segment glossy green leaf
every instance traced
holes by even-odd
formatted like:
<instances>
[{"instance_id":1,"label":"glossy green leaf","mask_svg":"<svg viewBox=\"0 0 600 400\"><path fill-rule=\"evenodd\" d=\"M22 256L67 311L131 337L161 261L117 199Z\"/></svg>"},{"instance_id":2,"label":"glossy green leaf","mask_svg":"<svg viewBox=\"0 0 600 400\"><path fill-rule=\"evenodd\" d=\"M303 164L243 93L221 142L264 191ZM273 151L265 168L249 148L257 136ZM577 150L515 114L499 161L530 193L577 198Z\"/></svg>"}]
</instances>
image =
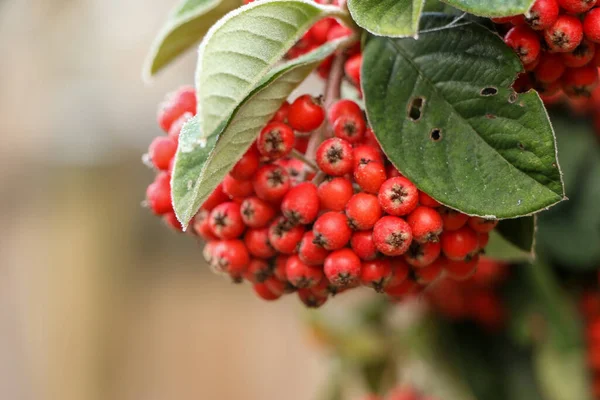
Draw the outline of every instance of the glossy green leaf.
<instances>
[{"instance_id":1,"label":"glossy green leaf","mask_svg":"<svg viewBox=\"0 0 600 400\"><path fill-rule=\"evenodd\" d=\"M156 38L146 60L143 73L144 77L148 79L154 75L180 55L200 41L212 25L228 12L243 4L241 0L183 0L170 14L166 23Z\"/></svg>"},{"instance_id":2,"label":"glossy green leaf","mask_svg":"<svg viewBox=\"0 0 600 400\"><path fill-rule=\"evenodd\" d=\"M468 214L503 219L529 215L562 201L564 196L553 131L543 104L536 92L516 95L510 86L522 67L518 58L497 35L475 23L466 23L438 30L452 21L451 17L438 14L423 14L420 39L397 39L374 37L369 40L363 53L362 82L368 118L385 153L398 169L421 189L442 203Z\"/></svg>"},{"instance_id":3,"label":"glossy green leaf","mask_svg":"<svg viewBox=\"0 0 600 400\"><path fill-rule=\"evenodd\" d=\"M327 44L308 54L283 65L270 73L228 118L222 122L222 126L205 137L199 116L192 119L182 129L173 172L172 191L175 213L185 228L205 200L250 146L262 128L272 117L293 90L328 56L344 41L340 40Z\"/></svg>"},{"instance_id":4,"label":"glossy green leaf","mask_svg":"<svg viewBox=\"0 0 600 400\"><path fill-rule=\"evenodd\" d=\"M487 17L497 17L512 16L526 13L531 7L536 0L443 0L447 3L459 9L475 15Z\"/></svg>"},{"instance_id":5,"label":"glossy green leaf","mask_svg":"<svg viewBox=\"0 0 600 400\"><path fill-rule=\"evenodd\" d=\"M207 137L213 134L257 85L315 21L327 16L333 16L342 14L341 8L320 5L311 1L301 0L269 0L254 2L230 13L211 28L201 43L196 78L198 109L202 130Z\"/></svg>"},{"instance_id":6,"label":"glossy green leaf","mask_svg":"<svg viewBox=\"0 0 600 400\"><path fill-rule=\"evenodd\" d=\"M416 36L418 31L420 19L424 4L424 0L348 0L348 8L355 22L360 26L369 32L376 35L392 37L397 37Z\"/></svg>"}]
</instances>

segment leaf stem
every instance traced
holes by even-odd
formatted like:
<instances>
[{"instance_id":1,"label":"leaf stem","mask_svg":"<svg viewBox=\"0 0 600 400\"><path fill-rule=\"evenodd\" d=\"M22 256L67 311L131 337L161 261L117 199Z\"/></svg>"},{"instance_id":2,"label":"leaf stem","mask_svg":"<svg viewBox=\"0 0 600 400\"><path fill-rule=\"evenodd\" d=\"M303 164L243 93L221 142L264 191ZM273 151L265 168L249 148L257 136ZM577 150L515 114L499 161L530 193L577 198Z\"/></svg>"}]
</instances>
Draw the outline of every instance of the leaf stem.
<instances>
[{"instance_id":1,"label":"leaf stem","mask_svg":"<svg viewBox=\"0 0 600 400\"><path fill-rule=\"evenodd\" d=\"M294 148L290 154L290 157L297 159L301 161L306 165L311 168L314 172L318 172L319 170L318 166L312 161L307 158L304 154L295 149Z\"/></svg>"}]
</instances>

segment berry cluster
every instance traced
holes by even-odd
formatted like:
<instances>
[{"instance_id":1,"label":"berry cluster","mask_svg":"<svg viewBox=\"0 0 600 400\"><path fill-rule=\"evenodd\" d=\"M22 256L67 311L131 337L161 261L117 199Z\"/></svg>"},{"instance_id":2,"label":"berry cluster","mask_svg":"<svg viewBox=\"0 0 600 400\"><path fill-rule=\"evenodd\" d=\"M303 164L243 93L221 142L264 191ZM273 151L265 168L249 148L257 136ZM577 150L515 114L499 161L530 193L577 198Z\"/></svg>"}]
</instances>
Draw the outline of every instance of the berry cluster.
<instances>
[{"instance_id":1,"label":"berry cluster","mask_svg":"<svg viewBox=\"0 0 600 400\"><path fill-rule=\"evenodd\" d=\"M417 390L409 386L401 386L391 390L383 397L376 395L368 395L362 398L362 400L434 400L437 399L431 396L426 396L421 393Z\"/></svg>"},{"instance_id":2,"label":"berry cluster","mask_svg":"<svg viewBox=\"0 0 600 400\"><path fill-rule=\"evenodd\" d=\"M427 298L434 311L452 320L472 320L491 330L496 330L502 328L506 319L506 310L497 291L499 285L505 281L509 272L508 265L485 257L481 257L477 270L469 279L459 282L444 280L427 292Z\"/></svg>"},{"instance_id":3,"label":"berry cluster","mask_svg":"<svg viewBox=\"0 0 600 400\"><path fill-rule=\"evenodd\" d=\"M438 278L445 271L450 278L465 279L474 273L480 256L497 221L468 216L442 206L399 173L383 154L358 105L350 100L338 100L326 111L315 98L304 94L290 104L286 102L260 133L255 142L205 202L193 220L193 232L207 241L203 254L214 270L227 274L236 282L247 280L252 283L257 294L267 300L274 300L287 293L296 292L306 305L314 307L322 305L330 295L362 285L396 298L415 291ZM159 109L159 124L170 135L157 138L150 147L149 158L159 172L155 181L147 189L148 206L176 228L181 229L174 217L169 194L169 175L178 134L184 121L193 114L193 90L184 87L173 95ZM294 149L297 140L312 134L316 140L323 134L331 136L307 151L305 143Z\"/></svg>"},{"instance_id":4,"label":"berry cluster","mask_svg":"<svg viewBox=\"0 0 600 400\"><path fill-rule=\"evenodd\" d=\"M592 393L594 399L600 399L600 296L599 292L596 290L585 293L581 301L581 308L584 318L586 326L586 336L588 364L591 371Z\"/></svg>"}]
</instances>

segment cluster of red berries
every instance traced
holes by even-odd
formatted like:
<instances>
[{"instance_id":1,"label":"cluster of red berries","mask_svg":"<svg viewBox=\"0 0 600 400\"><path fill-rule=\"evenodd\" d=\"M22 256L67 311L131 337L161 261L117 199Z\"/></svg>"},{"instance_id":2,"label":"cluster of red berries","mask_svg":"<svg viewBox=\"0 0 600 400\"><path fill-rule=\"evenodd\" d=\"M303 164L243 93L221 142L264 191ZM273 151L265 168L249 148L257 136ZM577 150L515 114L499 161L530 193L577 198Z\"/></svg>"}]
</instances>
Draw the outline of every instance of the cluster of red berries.
<instances>
[{"instance_id":1,"label":"cluster of red berries","mask_svg":"<svg viewBox=\"0 0 600 400\"><path fill-rule=\"evenodd\" d=\"M306 305L314 307L322 305L330 295L362 285L370 287L397 299L437 279L444 272L454 279L464 279L472 275L497 221L468 216L441 205L400 174L384 156L359 106L350 100L336 101L326 113L318 99L304 94L290 104L286 102L260 133L256 141L206 201L192 221L193 232L207 241L204 251L205 258L216 271L228 274L235 282L250 281L259 297L272 301L287 293L296 292ZM156 139L150 147L149 158L159 172L155 181L148 187L147 200L149 207L177 229L181 228L174 218L169 193L169 174L180 125L193 114L193 90L184 87L173 95L159 108L159 123L170 135ZM308 136L317 129L332 136L319 144L313 154L305 154L295 146L297 138Z\"/></svg>"},{"instance_id":2,"label":"cluster of red berries","mask_svg":"<svg viewBox=\"0 0 600 400\"><path fill-rule=\"evenodd\" d=\"M368 395L362 398L362 400L433 400L437 399L431 396L426 396L417 390L410 386L401 386L391 390L383 397L376 395Z\"/></svg>"},{"instance_id":3,"label":"cluster of red berries","mask_svg":"<svg viewBox=\"0 0 600 400\"><path fill-rule=\"evenodd\" d=\"M486 257L481 257L477 270L469 279L459 282L448 280L444 280L426 292L429 303L435 311L452 320L471 320L491 330L497 330L503 327L507 316L507 312L498 293L498 288L507 278L509 271L509 265Z\"/></svg>"},{"instance_id":4,"label":"cluster of red berries","mask_svg":"<svg viewBox=\"0 0 600 400\"><path fill-rule=\"evenodd\" d=\"M586 339L588 363L591 373L592 393L594 399L600 399L600 294L597 289L595 291L591 291L584 294L581 301L581 308L585 323L586 329Z\"/></svg>"}]
</instances>

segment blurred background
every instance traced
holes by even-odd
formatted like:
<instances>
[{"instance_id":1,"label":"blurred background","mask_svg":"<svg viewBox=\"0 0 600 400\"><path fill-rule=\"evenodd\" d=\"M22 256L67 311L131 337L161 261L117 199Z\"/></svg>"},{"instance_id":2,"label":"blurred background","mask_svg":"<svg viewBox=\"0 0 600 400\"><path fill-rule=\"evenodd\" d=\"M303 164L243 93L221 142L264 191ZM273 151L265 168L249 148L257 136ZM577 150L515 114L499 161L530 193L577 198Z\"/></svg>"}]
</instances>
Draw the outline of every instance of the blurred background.
<instances>
[{"instance_id":1,"label":"blurred background","mask_svg":"<svg viewBox=\"0 0 600 400\"><path fill-rule=\"evenodd\" d=\"M200 249L194 239L174 234L140 206L153 175L139 160L153 137L160 133L155 121L155 108L166 92L192 81L195 59L193 52L179 61L148 86L139 77L146 52L175 0L0 0L0 128L2 135L0 169L0 399L72 400L237 399L307 399L326 378L325 356L314 348L298 318L299 304L294 297L268 306L251 293L250 286L240 290L209 271L202 261Z\"/></svg>"}]
</instances>

